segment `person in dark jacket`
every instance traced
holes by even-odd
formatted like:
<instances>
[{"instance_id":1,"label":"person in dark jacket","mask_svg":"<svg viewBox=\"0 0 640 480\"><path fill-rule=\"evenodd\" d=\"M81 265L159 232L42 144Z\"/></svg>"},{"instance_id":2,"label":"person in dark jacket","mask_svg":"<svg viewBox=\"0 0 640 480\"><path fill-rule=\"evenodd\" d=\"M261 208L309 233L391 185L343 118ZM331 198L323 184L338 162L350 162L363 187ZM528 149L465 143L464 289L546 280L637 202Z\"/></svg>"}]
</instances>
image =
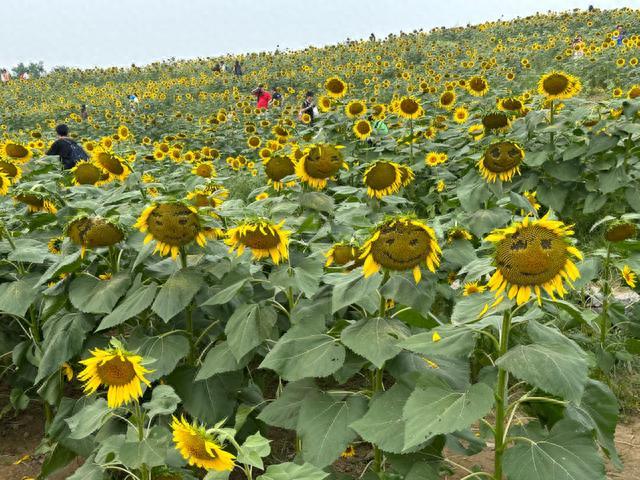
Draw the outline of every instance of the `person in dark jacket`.
<instances>
[{"instance_id":1,"label":"person in dark jacket","mask_svg":"<svg viewBox=\"0 0 640 480\"><path fill-rule=\"evenodd\" d=\"M74 167L79 160L85 159L89 158L87 154L82 147L69 137L69 127L65 124L59 124L56 128L58 139L54 142L46 153L46 155L58 155L62 163L64 169L70 169Z\"/></svg>"},{"instance_id":2,"label":"person in dark jacket","mask_svg":"<svg viewBox=\"0 0 640 480\"><path fill-rule=\"evenodd\" d=\"M315 117L315 111L316 105L314 101L314 92L308 91L305 96L305 100L303 101L302 106L298 115L300 119L304 114L308 114L310 117L310 124L313 124Z\"/></svg>"},{"instance_id":3,"label":"person in dark jacket","mask_svg":"<svg viewBox=\"0 0 640 480\"><path fill-rule=\"evenodd\" d=\"M237 76L242 76L243 74L242 68L239 61L237 60L236 60L233 68L234 70L234 74Z\"/></svg>"}]
</instances>

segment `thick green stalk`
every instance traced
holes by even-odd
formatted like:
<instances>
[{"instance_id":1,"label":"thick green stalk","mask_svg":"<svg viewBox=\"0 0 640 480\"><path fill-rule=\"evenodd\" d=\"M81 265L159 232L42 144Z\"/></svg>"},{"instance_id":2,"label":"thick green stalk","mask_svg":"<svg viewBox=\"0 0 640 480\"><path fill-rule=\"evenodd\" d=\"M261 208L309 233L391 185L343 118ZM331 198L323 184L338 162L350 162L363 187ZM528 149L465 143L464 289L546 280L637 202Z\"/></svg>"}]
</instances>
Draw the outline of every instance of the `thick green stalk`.
<instances>
[{"instance_id":1,"label":"thick green stalk","mask_svg":"<svg viewBox=\"0 0 640 480\"><path fill-rule=\"evenodd\" d=\"M142 410L139 403L136 400L135 405L135 411L136 423L138 434L138 440L140 444L144 439L144 421L145 417L142 412ZM148 467L144 462L140 468L140 480L150 480L150 472Z\"/></svg>"},{"instance_id":2,"label":"thick green stalk","mask_svg":"<svg viewBox=\"0 0 640 480\"><path fill-rule=\"evenodd\" d=\"M606 338L608 333L609 325L608 311L610 292L609 269L611 250L611 243L607 243L607 252L603 267L603 294L602 311L600 327L600 342L603 349L606 347Z\"/></svg>"},{"instance_id":3,"label":"thick green stalk","mask_svg":"<svg viewBox=\"0 0 640 480\"><path fill-rule=\"evenodd\" d=\"M508 383L508 375L507 371L499 367L498 372L498 379L495 394L496 405L495 434L494 480L503 480L503 456L506 445L505 438L506 440L505 424L508 395L507 385ZM510 310L504 313L500 337L499 358L505 355L508 350L509 336L511 325L511 320L512 312Z\"/></svg>"}]
</instances>

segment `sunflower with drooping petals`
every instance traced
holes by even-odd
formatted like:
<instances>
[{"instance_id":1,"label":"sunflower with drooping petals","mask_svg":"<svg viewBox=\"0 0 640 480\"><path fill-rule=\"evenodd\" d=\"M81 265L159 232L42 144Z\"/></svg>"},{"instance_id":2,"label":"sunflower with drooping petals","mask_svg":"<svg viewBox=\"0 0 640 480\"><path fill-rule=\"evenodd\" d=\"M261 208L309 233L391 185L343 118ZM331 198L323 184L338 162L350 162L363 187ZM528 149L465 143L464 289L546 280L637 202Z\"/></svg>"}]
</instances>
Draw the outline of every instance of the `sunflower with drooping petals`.
<instances>
[{"instance_id":1,"label":"sunflower with drooping petals","mask_svg":"<svg viewBox=\"0 0 640 480\"><path fill-rule=\"evenodd\" d=\"M508 115L503 112L497 111L493 112L490 112L484 115L481 120L483 131L489 133L503 133L508 131L511 125L511 120Z\"/></svg>"},{"instance_id":2,"label":"sunflower with drooping petals","mask_svg":"<svg viewBox=\"0 0 640 480\"><path fill-rule=\"evenodd\" d=\"M0 160L0 173L6 175L6 176L13 185L18 181L19 181L22 175L22 170L16 162L8 160Z\"/></svg>"},{"instance_id":3,"label":"sunflower with drooping petals","mask_svg":"<svg viewBox=\"0 0 640 480\"><path fill-rule=\"evenodd\" d=\"M636 287L637 276L635 272L632 271L629 265L624 265L622 269L621 270L621 275L625 282L629 287L634 288Z\"/></svg>"},{"instance_id":4,"label":"sunflower with drooping petals","mask_svg":"<svg viewBox=\"0 0 640 480\"><path fill-rule=\"evenodd\" d=\"M571 98L581 91L581 81L576 77L561 71L553 71L542 76L541 77L538 83L538 94L545 96L549 100L559 100Z\"/></svg>"},{"instance_id":5,"label":"sunflower with drooping petals","mask_svg":"<svg viewBox=\"0 0 640 480\"><path fill-rule=\"evenodd\" d=\"M33 153L30 147L21 143L9 140L8 140L3 143L0 143L0 158L4 158L10 161L21 163L26 163L33 157Z\"/></svg>"},{"instance_id":6,"label":"sunflower with drooping petals","mask_svg":"<svg viewBox=\"0 0 640 480\"><path fill-rule=\"evenodd\" d=\"M63 236L52 237L48 242L47 245L49 252L53 254L58 255L61 253L62 249L62 245L64 241L65 237Z\"/></svg>"},{"instance_id":7,"label":"sunflower with drooping petals","mask_svg":"<svg viewBox=\"0 0 640 480\"><path fill-rule=\"evenodd\" d=\"M206 244L206 236L203 231L199 217L195 208L182 202L153 203L145 209L138 219L134 227L147 234L144 240L144 245L152 241L157 241L154 253L158 252L163 256L170 255L175 260L178 256L180 249L195 240L203 248Z\"/></svg>"},{"instance_id":8,"label":"sunflower with drooping petals","mask_svg":"<svg viewBox=\"0 0 640 480\"><path fill-rule=\"evenodd\" d=\"M478 163L478 167L482 176L489 182L493 183L499 179L502 181L510 181L514 175L520 174L520 167L524 159L525 154L521 147L514 143L509 141L500 141L489 146Z\"/></svg>"},{"instance_id":9,"label":"sunflower with drooping petals","mask_svg":"<svg viewBox=\"0 0 640 480\"><path fill-rule=\"evenodd\" d=\"M374 197L380 199L385 196L395 194L402 186L402 170L397 163L385 160L378 160L369 166L365 171L363 177L363 181L367 189L367 193L370 197Z\"/></svg>"},{"instance_id":10,"label":"sunflower with drooping petals","mask_svg":"<svg viewBox=\"0 0 640 480\"><path fill-rule=\"evenodd\" d=\"M180 420L173 416L171 425L173 436L173 440L177 449L189 465L208 470L223 471L232 471L235 465L235 456L230 453L223 450L222 446L212 434L210 434L204 425L199 425L195 422L189 424L183 416Z\"/></svg>"},{"instance_id":11,"label":"sunflower with drooping petals","mask_svg":"<svg viewBox=\"0 0 640 480\"><path fill-rule=\"evenodd\" d=\"M263 162L265 173L268 179L268 184L272 185L275 190L278 191L285 187L286 184L281 180L296 173L296 163L292 157L288 155L273 155L273 156L266 158ZM295 182L287 182L286 186L291 186L295 184Z\"/></svg>"},{"instance_id":12,"label":"sunflower with drooping petals","mask_svg":"<svg viewBox=\"0 0 640 480\"><path fill-rule=\"evenodd\" d=\"M619 219L614 221L609 225L607 227L604 236L607 241L614 242L620 242L634 238L637 234L638 229L635 223L625 220Z\"/></svg>"},{"instance_id":13,"label":"sunflower with drooping petals","mask_svg":"<svg viewBox=\"0 0 640 480\"><path fill-rule=\"evenodd\" d=\"M301 180L316 190L320 190L326 187L327 181L335 176L341 167L343 167L348 170L348 165L344 162L342 153L340 152L341 146L325 144L317 144L305 149L305 153L296 164L295 169L295 173Z\"/></svg>"},{"instance_id":14,"label":"sunflower with drooping petals","mask_svg":"<svg viewBox=\"0 0 640 480\"><path fill-rule=\"evenodd\" d=\"M150 387L150 382L145 378L145 374L152 372L143 366L143 360L141 356L130 353L119 347L104 350L96 348L90 351L91 357L79 362L86 367L78 375L78 379L85 382L84 391L87 395L94 393L100 386L108 387L107 400L109 408L117 408L142 397L142 382Z\"/></svg>"},{"instance_id":15,"label":"sunflower with drooping petals","mask_svg":"<svg viewBox=\"0 0 640 480\"><path fill-rule=\"evenodd\" d=\"M448 242L452 242L455 240L469 240L469 241L473 239L473 235L466 229L458 226L454 226L448 231L446 236Z\"/></svg>"},{"instance_id":16,"label":"sunflower with drooping petals","mask_svg":"<svg viewBox=\"0 0 640 480\"><path fill-rule=\"evenodd\" d=\"M214 166L211 162L199 162L192 168L191 173L192 173L203 178L212 178L217 176L216 170Z\"/></svg>"},{"instance_id":17,"label":"sunflower with drooping petals","mask_svg":"<svg viewBox=\"0 0 640 480\"><path fill-rule=\"evenodd\" d=\"M555 299L556 294L562 297L567 293L566 284L572 288L572 282L581 276L571 257L582 259L580 251L568 242L568 238L574 233L571 225L566 225L561 221L549 219L549 212L543 218L531 220L529 216L506 228L494 230L485 240L494 243L496 247L494 258L496 270L487 284L490 290L495 292L496 298L502 297L505 291L509 299L516 299L518 305L525 303L534 295L540 305L542 300L541 293L545 291L550 298Z\"/></svg>"},{"instance_id":18,"label":"sunflower with drooping petals","mask_svg":"<svg viewBox=\"0 0 640 480\"><path fill-rule=\"evenodd\" d=\"M13 199L18 202L26 204L29 212L33 213L40 212L45 212L53 214L57 214L57 207L50 195L44 192L27 190L29 191L21 191L14 196ZM3 179L3 174L0 174L0 177L3 181L3 186L0 190L0 195L3 189L9 185L9 181Z\"/></svg>"},{"instance_id":19,"label":"sunflower with drooping petals","mask_svg":"<svg viewBox=\"0 0 640 480\"><path fill-rule=\"evenodd\" d=\"M400 168L401 178L401 183L402 187L405 187L409 185L415 178L415 174L412 168L408 166L404 165L398 165L399 170Z\"/></svg>"},{"instance_id":20,"label":"sunflower with drooping petals","mask_svg":"<svg viewBox=\"0 0 640 480\"><path fill-rule=\"evenodd\" d=\"M251 250L252 257L257 260L270 257L276 265L282 261L288 259L288 245L291 232L282 228L284 224L284 220L277 224L265 219L245 220L227 231L225 242L229 247L229 253L236 251L238 256L241 256L245 249Z\"/></svg>"},{"instance_id":21,"label":"sunflower with drooping petals","mask_svg":"<svg viewBox=\"0 0 640 480\"><path fill-rule=\"evenodd\" d=\"M432 273L439 266L441 250L436 239L434 230L419 220L408 216L400 216L386 220L378 226L373 234L362 247L359 259L364 259L363 273L365 277L369 277L383 268L394 271L412 271L415 282L419 282L422 276L420 265L424 263Z\"/></svg>"},{"instance_id":22,"label":"sunflower with drooping petals","mask_svg":"<svg viewBox=\"0 0 640 480\"><path fill-rule=\"evenodd\" d=\"M7 195L9 188L12 183L10 179L5 173L1 172L0 173L0 195Z\"/></svg>"},{"instance_id":23,"label":"sunflower with drooping petals","mask_svg":"<svg viewBox=\"0 0 640 480\"><path fill-rule=\"evenodd\" d=\"M328 267L332 265L343 266L353 262L358 262L359 252L359 248L354 244L347 242L339 242L332 245L330 249L325 254L326 259L325 267Z\"/></svg>"},{"instance_id":24,"label":"sunflower with drooping petals","mask_svg":"<svg viewBox=\"0 0 640 480\"><path fill-rule=\"evenodd\" d=\"M105 172L101 167L90 161L80 161L69 171L73 176L72 183L75 185L96 185L100 184Z\"/></svg>"},{"instance_id":25,"label":"sunflower with drooping petals","mask_svg":"<svg viewBox=\"0 0 640 480\"><path fill-rule=\"evenodd\" d=\"M65 228L65 233L73 242L81 247L81 257L83 257L87 248L109 247L115 245L124 239L124 228L118 224L115 220L96 216L80 215L70 221Z\"/></svg>"},{"instance_id":26,"label":"sunflower with drooping petals","mask_svg":"<svg viewBox=\"0 0 640 480\"><path fill-rule=\"evenodd\" d=\"M110 151L103 149L96 149L92 155L92 159L96 164L109 173L110 177L121 180L125 180L127 176L131 174L131 170L125 161Z\"/></svg>"}]
</instances>

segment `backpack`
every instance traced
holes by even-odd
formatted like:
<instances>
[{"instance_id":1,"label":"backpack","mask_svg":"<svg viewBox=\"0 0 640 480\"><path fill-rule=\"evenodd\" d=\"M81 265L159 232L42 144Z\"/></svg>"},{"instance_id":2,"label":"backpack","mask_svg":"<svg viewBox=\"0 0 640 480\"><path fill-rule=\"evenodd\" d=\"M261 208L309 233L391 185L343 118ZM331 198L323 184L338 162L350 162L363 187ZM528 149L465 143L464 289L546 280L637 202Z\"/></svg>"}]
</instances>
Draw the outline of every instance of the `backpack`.
<instances>
[{"instance_id":1,"label":"backpack","mask_svg":"<svg viewBox=\"0 0 640 480\"><path fill-rule=\"evenodd\" d=\"M65 169L70 169L74 167L80 160L87 160L89 157L82 147L74 141L70 140L66 140L70 147L71 151L70 157L66 159L61 159Z\"/></svg>"}]
</instances>

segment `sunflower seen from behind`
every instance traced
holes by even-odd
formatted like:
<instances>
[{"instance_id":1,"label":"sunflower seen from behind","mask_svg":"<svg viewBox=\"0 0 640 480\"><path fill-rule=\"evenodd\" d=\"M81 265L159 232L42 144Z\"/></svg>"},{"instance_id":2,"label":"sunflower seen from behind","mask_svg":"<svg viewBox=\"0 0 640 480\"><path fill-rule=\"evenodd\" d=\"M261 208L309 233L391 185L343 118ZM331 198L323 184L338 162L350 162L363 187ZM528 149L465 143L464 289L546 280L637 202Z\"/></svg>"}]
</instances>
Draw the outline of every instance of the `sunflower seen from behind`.
<instances>
[{"instance_id":1,"label":"sunflower seen from behind","mask_svg":"<svg viewBox=\"0 0 640 480\"><path fill-rule=\"evenodd\" d=\"M152 372L143 366L143 358L138 355L128 352L119 346L106 349L95 349L90 351L92 357L79 361L85 368L78 375L78 379L84 382L84 393L90 395L96 391L102 386L107 388L107 403L110 408L117 408L142 397L142 384L151 385L144 375Z\"/></svg>"},{"instance_id":2,"label":"sunflower seen from behind","mask_svg":"<svg viewBox=\"0 0 640 480\"><path fill-rule=\"evenodd\" d=\"M486 286L495 293L496 298L502 297L505 291L509 299L515 299L518 305L528 302L532 296L541 304L543 291L554 300L556 294L563 298L567 291L565 284L572 286L572 282L579 278L580 274L572 258L583 259L580 251L569 243L569 239L573 232L571 226L557 220L551 220L548 212L543 218L531 220L528 216L506 228L495 230L484 239L495 244L494 260L496 269Z\"/></svg>"},{"instance_id":3,"label":"sunflower seen from behind","mask_svg":"<svg viewBox=\"0 0 640 480\"><path fill-rule=\"evenodd\" d=\"M415 282L418 283L422 276L421 267L423 263L432 273L439 266L441 250L436 238L434 230L421 221L410 216L399 216L388 219L378 226L372 236L363 244L360 258L364 260L363 272L365 277L371 276L382 268L393 271L412 271Z\"/></svg>"},{"instance_id":4,"label":"sunflower seen from behind","mask_svg":"<svg viewBox=\"0 0 640 480\"><path fill-rule=\"evenodd\" d=\"M245 220L235 226L227 230L225 242L229 247L229 253L236 252L237 256L241 256L247 248L251 251L253 259L259 260L270 257L275 264L288 259L288 249L289 239L291 232L283 228L284 220L277 224L267 219L258 218Z\"/></svg>"},{"instance_id":5,"label":"sunflower seen from behind","mask_svg":"<svg viewBox=\"0 0 640 480\"><path fill-rule=\"evenodd\" d=\"M13 184L20 180L22 174L22 170L20 166L16 162L8 160L0 160L0 174L4 174L9 180Z\"/></svg>"},{"instance_id":6,"label":"sunflower seen from behind","mask_svg":"<svg viewBox=\"0 0 640 480\"><path fill-rule=\"evenodd\" d=\"M232 471L235 465L235 456L224 450L221 444L208 430L205 426L194 422L190 423L183 417L179 418L173 417L171 427L174 441L176 448L183 458L187 461L189 465L207 470L224 471Z\"/></svg>"}]
</instances>

